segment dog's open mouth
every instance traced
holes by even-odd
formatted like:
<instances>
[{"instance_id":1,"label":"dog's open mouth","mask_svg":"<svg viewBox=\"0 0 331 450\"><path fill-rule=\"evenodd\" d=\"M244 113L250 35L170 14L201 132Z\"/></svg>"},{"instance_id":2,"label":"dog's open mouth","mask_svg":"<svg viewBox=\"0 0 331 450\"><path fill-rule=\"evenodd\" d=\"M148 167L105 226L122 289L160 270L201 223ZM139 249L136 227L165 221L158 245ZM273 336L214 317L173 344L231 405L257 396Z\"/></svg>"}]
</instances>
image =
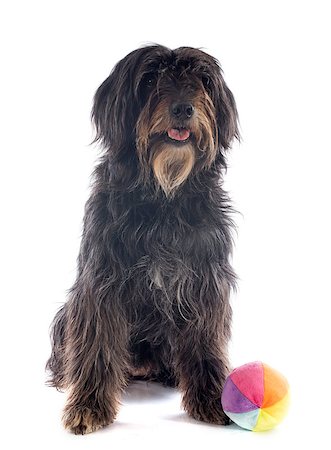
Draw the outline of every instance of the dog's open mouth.
<instances>
[{"instance_id":1,"label":"dog's open mouth","mask_svg":"<svg viewBox=\"0 0 331 450\"><path fill-rule=\"evenodd\" d=\"M190 130L189 130L185 128L172 128L167 131L167 133L168 137L172 140L179 142L183 142L187 141L190 137L191 133Z\"/></svg>"}]
</instances>

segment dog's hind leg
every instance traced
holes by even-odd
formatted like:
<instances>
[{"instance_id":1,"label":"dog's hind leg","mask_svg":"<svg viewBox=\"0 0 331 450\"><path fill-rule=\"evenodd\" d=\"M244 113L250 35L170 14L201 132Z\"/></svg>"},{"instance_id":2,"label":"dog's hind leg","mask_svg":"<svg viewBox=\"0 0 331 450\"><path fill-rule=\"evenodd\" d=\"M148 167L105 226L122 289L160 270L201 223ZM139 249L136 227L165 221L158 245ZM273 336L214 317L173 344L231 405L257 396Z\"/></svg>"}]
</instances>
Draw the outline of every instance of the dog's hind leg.
<instances>
[{"instance_id":1,"label":"dog's hind leg","mask_svg":"<svg viewBox=\"0 0 331 450\"><path fill-rule=\"evenodd\" d=\"M51 356L47 362L46 369L50 372L51 376L48 381L48 385L55 387L60 390L65 388L64 358L64 346L66 323L66 304L57 312L52 324L51 331L52 351Z\"/></svg>"},{"instance_id":2,"label":"dog's hind leg","mask_svg":"<svg viewBox=\"0 0 331 450\"><path fill-rule=\"evenodd\" d=\"M145 341L135 343L131 343L132 367L130 371L130 376L135 380L148 380L158 382L167 387L176 387L177 382L171 362L169 361L169 357L171 354L171 350L169 346L164 347L161 345L157 346L153 346Z\"/></svg>"}]
</instances>

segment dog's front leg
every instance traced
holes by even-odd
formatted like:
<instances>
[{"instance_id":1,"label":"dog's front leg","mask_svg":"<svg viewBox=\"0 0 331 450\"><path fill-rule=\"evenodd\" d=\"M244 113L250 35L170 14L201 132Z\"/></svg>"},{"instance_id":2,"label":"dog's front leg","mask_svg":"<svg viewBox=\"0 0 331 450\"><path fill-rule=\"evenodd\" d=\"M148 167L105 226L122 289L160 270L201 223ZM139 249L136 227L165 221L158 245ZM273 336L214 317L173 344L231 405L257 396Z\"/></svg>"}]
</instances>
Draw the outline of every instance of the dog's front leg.
<instances>
[{"instance_id":1,"label":"dog's front leg","mask_svg":"<svg viewBox=\"0 0 331 450\"><path fill-rule=\"evenodd\" d=\"M219 345L215 342L203 341L203 335L200 341L197 345L187 342L182 346L179 367L179 377L180 381L179 386L183 393L183 406L189 415L195 419L211 423L224 425L229 423L229 420L222 409L221 402L221 395L225 380L229 372L227 357L220 352Z\"/></svg>"},{"instance_id":2,"label":"dog's front leg","mask_svg":"<svg viewBox=\"0 0 331 450\"><path fill-rule=\"evenodd\" d=\"M121 393L126 384L128 343L126 324L119 312L113 308L110 303L89 309L88 298L76 300L77 292L68 304L68 316L67 320L68 326L65 342L65 365L64 369L68 394L68 399L64 410L63 421L65 427L76 434L83 434L92 432L113 422L115 418L119 405Z\"/></svg>"},{"instance_id":3,"label":"dog's front leg","mask_svg":"<svg viewBox=\"0 0 331 450\"><path fill-rule=\"evenodd\" d=\"M194 322L187 325L186 329L182 331L179 341L176 365L176 370L179 380L179 386L183 394L182 404L187 413L192 417L197 420L215 424L227 425L230 421L222 410L221 401L221 395L224 384L230 370L226 347L227 342L220 336L210 336L208 326L202 328L200 323L194 324Z\"/></svg>"}]
</instances>

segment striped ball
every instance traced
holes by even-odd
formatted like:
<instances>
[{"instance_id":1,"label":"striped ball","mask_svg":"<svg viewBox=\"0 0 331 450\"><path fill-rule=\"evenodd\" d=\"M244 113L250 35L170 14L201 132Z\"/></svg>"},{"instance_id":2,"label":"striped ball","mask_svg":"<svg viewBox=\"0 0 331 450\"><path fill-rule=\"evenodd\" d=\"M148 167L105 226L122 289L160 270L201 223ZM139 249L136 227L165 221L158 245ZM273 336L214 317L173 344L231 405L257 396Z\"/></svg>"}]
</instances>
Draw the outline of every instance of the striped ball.
<instances>
[{"instance_id":1,"label":"striped ball","mask_svg":"<svg viewBox=\"0 0 331 450\"><path fill-rule=\"evenodd\" d=\"M257 361L246 364L239 367L232 372L227 379L224 387L221 400L224 411L232 421L243 428L254 431L265 431L273 428L281 422L286 415L289 403L289 386L285 377L274 369L261 362Z\"/></svg>"}]
</instances>

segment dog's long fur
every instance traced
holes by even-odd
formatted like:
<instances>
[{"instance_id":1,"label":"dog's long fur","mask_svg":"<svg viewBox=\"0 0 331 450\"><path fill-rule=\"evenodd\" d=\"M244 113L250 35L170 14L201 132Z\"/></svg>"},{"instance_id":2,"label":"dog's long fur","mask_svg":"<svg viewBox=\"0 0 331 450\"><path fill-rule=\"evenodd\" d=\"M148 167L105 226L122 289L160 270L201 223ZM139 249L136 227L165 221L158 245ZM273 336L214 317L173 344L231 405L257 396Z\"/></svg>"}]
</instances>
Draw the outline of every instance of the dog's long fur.
<instances>
[{"instance_id":1,"label":"dog's long fur","mask_svg":"<svg viewBox=\"0 0 331 450\"><path fill-rule=\"evenodd\" d=\"M102 144L105 152L95 170L92 192L86 206L77 277L66 302L56 315L52 328L52 354L47 365L51 374L50 385L68 390L68 399L64 412L64 426L76 433L91 432L114 421L123 390L132 376L154 379L168 385L177 386L183 392L183 407L195 419L226 425L227 421L220 404L221 391L230 367L227 346L230 335L231 309L228 296L235 285L235 276L230 264L232 219L228 196L222 187L222 176L226 167L225 154L233 139L239 137L235 101L225 83L218 61L200 50L186 47L174 50L155 45L135 50L118 63L96 92L92 114L96 129L96 140ZM190 138L185 142L170 140L169 129L190 131ZM176 108L176 102L184 102L183 110Z\"/></svg>"}]
</instances>

